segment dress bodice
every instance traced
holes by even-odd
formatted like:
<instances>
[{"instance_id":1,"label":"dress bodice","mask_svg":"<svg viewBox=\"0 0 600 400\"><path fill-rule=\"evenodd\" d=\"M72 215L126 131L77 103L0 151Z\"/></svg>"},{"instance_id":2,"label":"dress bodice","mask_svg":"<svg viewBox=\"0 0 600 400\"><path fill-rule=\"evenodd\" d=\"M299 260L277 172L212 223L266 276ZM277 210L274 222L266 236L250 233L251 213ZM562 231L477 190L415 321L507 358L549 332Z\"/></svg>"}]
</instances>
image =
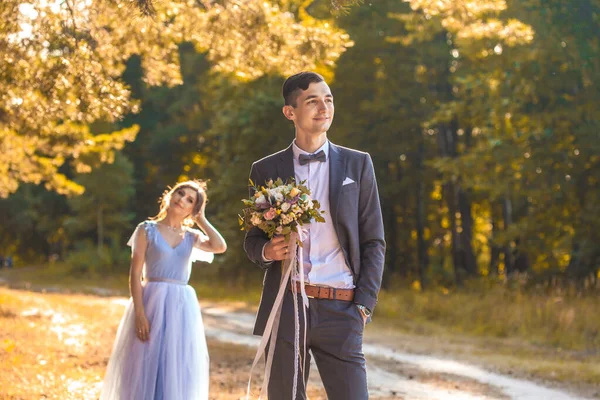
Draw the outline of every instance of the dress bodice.
<instances>
[{"instance_id":1,"label":"dress bodice","mask_svg":"<svg viewBox=\"0 0 600 400\"><path fill-rule=\"evenodd\" d=\"M174 248L165 240L154 221L146 221L138 225L128 244L133 247L136 235L139 234L142 228L145 232L147 240L147 245L145 253L145 263L143 271L143 278L158 278L184 282L189 280L191 272L191 266L193 261L203 261L212 262L213 254L194 247L195 243L207 240L206 236L197 230L191 229L186 229L183 238Z\"/></svg>"}]
</instances>

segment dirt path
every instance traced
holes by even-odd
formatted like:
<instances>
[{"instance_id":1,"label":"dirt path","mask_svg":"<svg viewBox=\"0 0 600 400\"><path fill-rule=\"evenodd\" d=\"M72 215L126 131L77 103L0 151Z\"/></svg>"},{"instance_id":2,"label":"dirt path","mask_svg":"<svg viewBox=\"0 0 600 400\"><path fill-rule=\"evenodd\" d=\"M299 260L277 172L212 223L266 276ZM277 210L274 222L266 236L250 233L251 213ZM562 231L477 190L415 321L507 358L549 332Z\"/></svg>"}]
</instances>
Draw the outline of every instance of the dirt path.
<instances>
[{"instance_id":1,"label":"dirt path","mask_svg":"<svg viewBox=\"0 0 600 400\"><path fill-rule=\"evenodd\" d=\"M127 299L120 297L103 297L86 295L37 293L0 288L0 399L96 399L101 389L101 382L117 328ZM364 348L368 361L368 374L371 399L383 400L392 399L441 399L445 400L498 399L549 400L583 399L567 393L543 387L528 381L507 377L455 361L403 352L400 346L395 346L393 338L378 338L367 328ZM249 335L255 316L237 305L203 304L203 314L211 355L211 400L232 400L244 397L250 366L259 338ZM314 400L326 398L317 369L312 367L309 383L309 397ZM252 380L260 382L263 374L259 371Z\"/></svg>"},{"instance_id":2,"label":"dirt path","mask_svg":"<svg viewBox=\"0 0 600 400\"><path fill-rule=\"evenodd\" d=\"M368 327L365 332L364 352L368 360L368 369L369 391L371 396L384 398L464 400L477 399L552 400L568 400L585 398L557 390L543 387L535 383L490 372L478 367L443 358L411 354L401 351L399 346L393 346L393 340L385 340L386 345L380 344L381 333L370 334ZM248 335L253 325L254 315L234 307L228 307L221 305L204 305L203 310L207 336L220 341L255 347L258 343L258 338ZM311 385L320 386L320 380L312 375L319 374L314 366L311 370Z\"/></svg>"}]
</instances>

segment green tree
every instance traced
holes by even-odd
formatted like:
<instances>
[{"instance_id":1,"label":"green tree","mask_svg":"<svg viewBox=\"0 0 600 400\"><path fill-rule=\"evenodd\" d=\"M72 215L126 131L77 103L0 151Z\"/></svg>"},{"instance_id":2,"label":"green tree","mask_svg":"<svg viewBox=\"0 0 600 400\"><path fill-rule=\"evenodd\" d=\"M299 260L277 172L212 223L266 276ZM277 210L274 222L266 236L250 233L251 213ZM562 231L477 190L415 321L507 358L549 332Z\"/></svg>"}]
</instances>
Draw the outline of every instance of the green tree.
<instances>
[{"instance_id":1,"label":"green tree","mask_svg":"<svg viewBox=\"0 0 600 400\"><path fill-rule=\"evenodd\" d=\"M75 181L86 189L82 195L72 197L68 200L73 216L65 221L65 226L71 236L81 236L86 237L93 233L96 239L97 256L102 257L107 238L112 238L115 243L120 243L121 233L124 229L130 227L133 214L127 211L127 206L134 193L133 170L132 163L120 153L115 153L114 162L103 164L89 173L76 176Z\"/></svg>"},{"instance_id":2,"label":"green tree","mask_svg":"<svg viewBox=\"0 0 600 400\"><path fill-rule=\"evenodd\" d=\"M502 247L501 272L508 274L534 266L536 271L567 272L578 279L596 276L598 253L589 245L595 238L597 215L596 199L597 180L589 179L591 171L597 170L597 135L598 119L588 111L598 106L598 94L590 84L598 74L598 42L596 38L599 9L595 2L573 3L562 1L455 2L451 3L411 1L411 7L418 12L399 18L413 26L414 34L405 38L405 43L410 44L411 40L428 41L439 31L446 32L450 51L456 62L450 67L448 83L452 95L439 104L436 114L425 124L439 135L446 130L440 127L451 126L450 135L455 153L439 159L434 164L448 182L457 183L477 196L493 227L484 229L492 248L491 262L495 265Z\"/></svg>"},{"instance_id":3,"label":"green tree","mask_svg":"<svg viewBox=\"0 0 600 400\"><path fill-rule=\"evenodd\" d=\"M62 225L69 214L69 208L65 197L54 192L48 191L42 186L30 184L24 184L12 195L5 199L0 199L0 254L12 254L19 263L32 263L45 262L53 253L63 257L65 250L70 243L70 238Z\"/></svg>"}]
</instances>

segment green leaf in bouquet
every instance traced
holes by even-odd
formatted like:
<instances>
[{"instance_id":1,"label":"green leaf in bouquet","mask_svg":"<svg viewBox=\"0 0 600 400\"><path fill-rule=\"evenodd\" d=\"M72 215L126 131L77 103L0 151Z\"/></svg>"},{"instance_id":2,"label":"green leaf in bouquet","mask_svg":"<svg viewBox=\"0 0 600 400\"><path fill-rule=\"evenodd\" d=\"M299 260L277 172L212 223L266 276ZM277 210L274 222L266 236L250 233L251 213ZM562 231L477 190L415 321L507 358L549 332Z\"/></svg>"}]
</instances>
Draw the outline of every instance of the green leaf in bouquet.
<instances>
[{"instance_id":1,"label":"green leaf in bouquet","mask_svg":"<svg viewBox=\"0 0 600 400\"><path fill-rule=\"evenodd\" d=\"M299 184L298 189L305 194L310 194L310 190L304 185L300 185Z\"/></svg>"},{"instance_id":2,"label":"green leaf in bouquet","mask_svg":"<svg viewBox=\"0 0 600 400\"><path fill-rule=\"evenodd\" d=\"M277 227L277 223L271 220L272 221L266 221L266 223L270 228L275 229Z\"/></svg>"},{"instance_id":3,"label":"green leaf in bouquet","mask_svg":"<svg viewBox=\"0 0 600 400\"><path fill-rule=\"evenodd\" d=\"M282 179L281 178L277 178L275 182L274 181L274 186L282 186L284 183Z\"/></svg>"},{"instance_id":4,"label":"green leaf in bouquet","mask_svg":"<svg viewBox=\"0 0 600 400\"><path fill-rule=\"evenodd\" d=\"M256 186L252 180L252 179L249 178L249 184L250 184L249 186L256 188Z\"/></svg>"},{"instance_id":5,"label":"green leaf in bouquet","mask_svg":"<svg viewBox=\"0 0 600 400\"><path fill-rule=\"evenodd\" d=\"M284 226L282 230L282 234L287 235L289 235L291 233L292 229L290 226Z\"/></svg>"}]
</instances>

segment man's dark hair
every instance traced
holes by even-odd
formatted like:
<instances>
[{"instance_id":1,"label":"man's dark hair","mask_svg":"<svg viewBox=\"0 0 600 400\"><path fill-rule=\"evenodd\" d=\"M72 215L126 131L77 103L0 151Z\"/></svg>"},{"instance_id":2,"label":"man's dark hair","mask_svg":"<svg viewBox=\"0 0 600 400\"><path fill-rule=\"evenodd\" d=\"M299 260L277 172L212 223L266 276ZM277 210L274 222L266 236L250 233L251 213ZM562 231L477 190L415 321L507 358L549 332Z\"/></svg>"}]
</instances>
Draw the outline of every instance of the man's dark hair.
<instances>
[{"instance_id":1,"label":"man's dark hair","mask_svg":"<svg viewBox=\"0 0 600 400\"><path fill-rule=\"evenodd\" d=\"M296 101L301 91L307 90L311 83L317 83L325 81L323 77L315 72L303 71L287 78L282 87L282 93L285 105L290 105L296 108Z\"/></svg>"}]
</instances>

